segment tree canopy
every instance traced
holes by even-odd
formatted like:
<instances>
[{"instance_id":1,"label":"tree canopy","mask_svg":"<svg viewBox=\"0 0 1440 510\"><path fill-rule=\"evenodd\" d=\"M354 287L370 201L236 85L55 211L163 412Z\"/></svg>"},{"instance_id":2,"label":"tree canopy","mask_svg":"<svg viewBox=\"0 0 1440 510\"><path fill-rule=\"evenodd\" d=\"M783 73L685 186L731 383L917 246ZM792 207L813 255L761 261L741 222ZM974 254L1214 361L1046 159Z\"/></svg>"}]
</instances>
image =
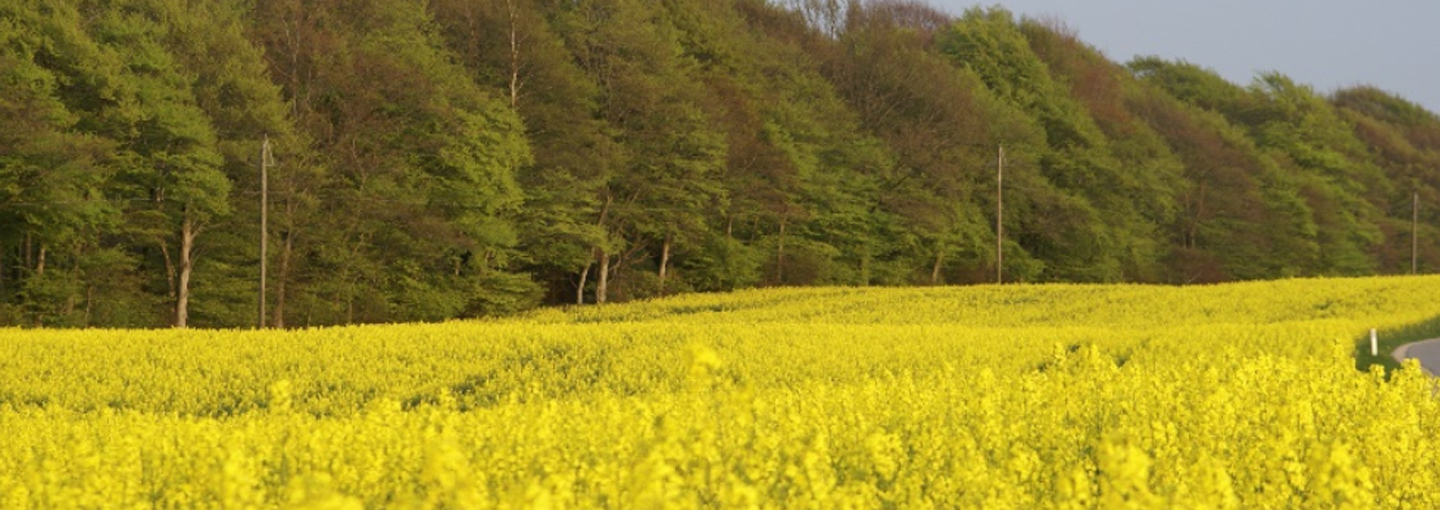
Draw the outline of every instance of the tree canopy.
<instances>
[{"instance_id":1,"label":"tree canopy","mask_svg":"<svg viewBox=\"0 0 1440 510\"><path fill-rule=\"evenodd\" d=\"M1393 274L1440 269L1440 115L1368 85L1323 94L1274 71L1238 85L1197 64L1150 57L1115 63L1058 22L1020 18L1001 8L976 8L956 16L913 0L207 0L15 0L0 9L0 207L0 324L29 326L244 327L265 319L282 327L460 318L509 313L543 304L603 303L685 292L782 285L926 285L1021 281L1193 283L1316 275ZM269 242L266 310L258 310L261 236ZM268 182L261 183L261 144L269 141Z\"/></svg>"}]
</instances>

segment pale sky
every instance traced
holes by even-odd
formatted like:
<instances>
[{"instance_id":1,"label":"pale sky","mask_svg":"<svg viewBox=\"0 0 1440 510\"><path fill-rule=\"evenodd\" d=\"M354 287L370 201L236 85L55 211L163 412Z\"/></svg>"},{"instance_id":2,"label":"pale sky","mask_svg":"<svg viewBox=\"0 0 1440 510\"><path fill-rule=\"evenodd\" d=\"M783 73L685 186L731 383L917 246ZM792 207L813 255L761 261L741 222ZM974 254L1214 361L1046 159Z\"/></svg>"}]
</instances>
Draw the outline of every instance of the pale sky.
<instances>
[{"instance_id":1,"label":"pale sky","mask_svg":"<svg viewBox=\"0 0 1440 510\"><path fill-rule=\"evenodd\" d=\"M1181 59L1215 70L1232 82L1249 85L1258 72L1278 71L1325 94L1350 85L1367 84L1396 93L1435 112L1440 112L1440 0L993 0L981 3L970 0L929 0L931 4L958 15L974 5L1001 5L1021 16L1059 18L1085 41L1120 63L1139 55L1156 55L1169 59Z\"/></svg>"}]
</instances>

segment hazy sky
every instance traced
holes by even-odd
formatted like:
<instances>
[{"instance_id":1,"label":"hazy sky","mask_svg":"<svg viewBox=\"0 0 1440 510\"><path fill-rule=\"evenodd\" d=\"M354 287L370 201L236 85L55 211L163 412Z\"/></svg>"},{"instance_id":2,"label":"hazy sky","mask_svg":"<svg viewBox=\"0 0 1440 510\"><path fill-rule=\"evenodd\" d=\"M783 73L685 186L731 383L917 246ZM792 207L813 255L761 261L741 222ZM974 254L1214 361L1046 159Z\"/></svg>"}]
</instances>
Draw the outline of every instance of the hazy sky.
<instances>
[{"instance_id":1,"label":"hazy sky","mask_svg":"<svg viewBox=\"0 0 1440 510\"><path fill-rule=\"evenodd\" d=\"M1435 112L1440 112L1440 0L992 0L978 5L1001 5L1016 13L1033 17L1050 16L1062 20L1086 42L1100 49L1113 60L1125 62L1137 55L1156 55L1169 59L1183 59L1215 70L1230 81L1248 86L1258 72L1276 70L1325 94L1350 85L1367 84L1394 92ZM929 0L934 5L957 14L978 3L972 0Z\"/></svg>"}]
</instances>

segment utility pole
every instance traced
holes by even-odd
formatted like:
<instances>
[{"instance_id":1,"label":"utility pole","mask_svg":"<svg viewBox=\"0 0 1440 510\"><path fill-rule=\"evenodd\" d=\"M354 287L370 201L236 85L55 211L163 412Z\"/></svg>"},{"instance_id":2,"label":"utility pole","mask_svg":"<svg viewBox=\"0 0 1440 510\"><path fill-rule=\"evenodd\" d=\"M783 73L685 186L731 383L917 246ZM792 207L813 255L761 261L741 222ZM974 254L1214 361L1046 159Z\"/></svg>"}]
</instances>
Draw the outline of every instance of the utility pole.
<instances>
[{"instance_id":1,"label":"utility pole","mask_svg":"<svg viewBox=\"0 0 1440 510\"><path fill-rule=\"evenodd\" d=\"M1412 195L1412 265L1411 274L1418 274L1418 219L1419 203L1418 190L1415 190Z\"/></svg>"},{"instance_id":2,"label":"utility pole","mask_svg":"<svg viewBox=\"0 0 1440 510\"><path fill-rule=\"evenodd\" d=\"M996 252L996 283L999 284L1003 283L1003 181L1004 151L1003 144L998 147L997 164L997 207L996 230L997 237Z\"/></svg>"},{"instance_id":3,"label":"utility pole","mask_svg":"<svg viewBox=\"0 0 1440 510\"><path fill-rule=\"evenodd\" d=\"M260 213L259 246L259 283L257 328L262 329L266 328L266 291L268 251L268 166L271 160L270 147L267 133L263 138L260 159Z\"/></svg>"}]
</instances>

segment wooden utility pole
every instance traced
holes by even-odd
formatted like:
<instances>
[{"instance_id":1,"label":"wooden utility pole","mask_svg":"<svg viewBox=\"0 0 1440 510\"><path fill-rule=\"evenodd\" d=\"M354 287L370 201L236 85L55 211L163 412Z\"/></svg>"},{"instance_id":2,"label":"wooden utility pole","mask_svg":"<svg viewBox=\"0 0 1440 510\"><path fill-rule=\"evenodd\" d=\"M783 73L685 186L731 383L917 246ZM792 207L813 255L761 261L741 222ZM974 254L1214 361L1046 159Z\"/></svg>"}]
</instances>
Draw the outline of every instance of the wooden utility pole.
<instances>
[{"instance_id":1,"label":"wooden utility pole","mask_svg":"<svg viewBox=\"0 0 1440 510\"><path fill-rule=\"evenodd\" d=\"M1003 145L1000 145L998 150L997 163L997 208L996 231L997 238L996 251L996 284L1003 283L1003 180L1004 152Z\"/></svg>"},{"instance_id":2,"label":"wooden utility pole","mask_svg":"<svg viewBox=\"0 0 1440 510\"><path fill-rule=\"evenodd\" d=\"M259 282L258 305L257 327L261 329L266 328L266 295L268 244L268 167L271 158L268 134L263 137L260 159L260 213L259 246Z\"/></svg>"},{"instance_id":3,"label":"wooden utility pole","mask_svg":"<svg viewBox=\"0 0 1440 510\"><path fill-rule=\"evenodd\" d=\"M1418 189L1412 194L1412 265L1411 274L1418 274L1418 218L1419 204Z\"/></svg>"}]
</instances>

